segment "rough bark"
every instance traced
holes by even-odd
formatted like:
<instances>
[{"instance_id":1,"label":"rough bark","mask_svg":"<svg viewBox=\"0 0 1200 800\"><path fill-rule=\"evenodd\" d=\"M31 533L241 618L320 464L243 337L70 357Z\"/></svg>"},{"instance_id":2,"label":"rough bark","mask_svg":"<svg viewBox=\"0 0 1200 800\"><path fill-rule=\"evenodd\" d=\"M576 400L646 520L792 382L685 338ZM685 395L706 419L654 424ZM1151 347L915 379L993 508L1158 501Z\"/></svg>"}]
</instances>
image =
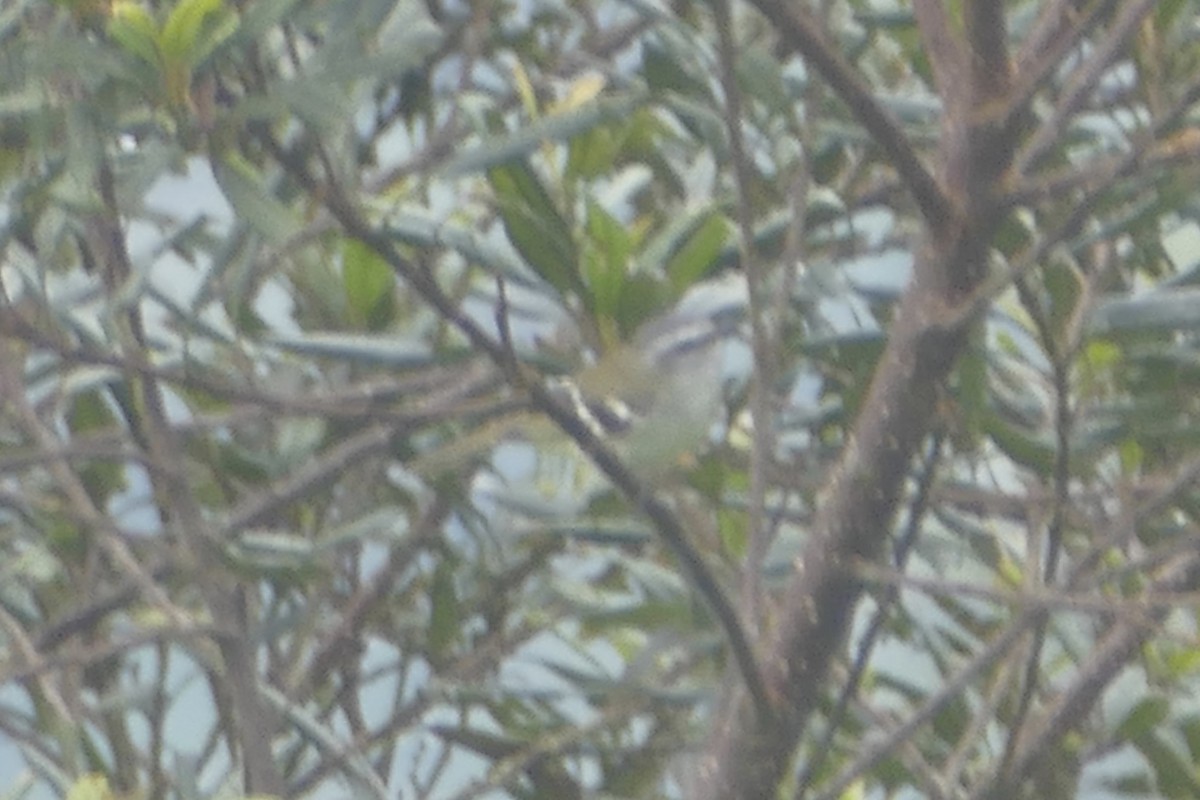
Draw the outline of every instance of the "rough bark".
<instances>
[{"instance_id":1,"label":"rough bark","mask_svg":"<svg viewBox=\"0 0 1200 800\"><path fill-rule=\"evenodd\" d=\"M818 34L819 28L799 5L755 0L755 6L769 17L786 42L834 87L891 157L924 214L926 229L915 256L913 276L894 314L888 341L865 401L843 447L840 462L819 496L816 521L781 603L775 609L775 624L759 653L777 714L764 720L747 701L731 698L700 771L695 795L702 798L759 800L774 796L791 763L797 745L821 695L832 660L841 647L863 587L853 571L855 562L879 560L900 500L910 461L930 430L946 383L967 341L973 319L963 312L985 279L991 236L1003 214L997 197L1015 150L1017 108L1005 102L1010 73L1004 27L992 28L986 47L978 47L982 24L998 25L994 12L976 8L965 38L951 48L941 4L925 3L919 19L929 47L939 49L932 60L947 72L959 69L964 51L972 54L966 75L942 75L938 84L949 88L936 160L943 167L933 183L895 125L869 97L857 92L855 77Z\"/></svg>"}]
</instances>

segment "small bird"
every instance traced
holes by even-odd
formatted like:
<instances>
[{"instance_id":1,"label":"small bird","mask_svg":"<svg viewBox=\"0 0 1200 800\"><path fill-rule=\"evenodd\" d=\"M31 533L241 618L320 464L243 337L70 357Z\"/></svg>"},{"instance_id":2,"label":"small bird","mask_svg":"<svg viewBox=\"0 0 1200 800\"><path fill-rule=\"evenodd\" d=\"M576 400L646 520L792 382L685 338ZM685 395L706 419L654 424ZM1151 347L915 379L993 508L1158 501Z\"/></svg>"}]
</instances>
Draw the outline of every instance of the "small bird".
<instances>
[{"instance_id":1,"label":"small bird","mask_svg":"<svg viewBox=\"0 0 1200 800\"><path fill-rule=\"evenodd\" d=\"M744 295L723 302L703 304L687 296L673 312L642 325L631 341L605 354L599 361L559 384L583 417L591 423L597 433L611 437L627 464L639 475L653 481L674 469L682 457L701 448L718 420L723 396L724 345L737 334L745 312Z\"/></svg>"}]
</instances>

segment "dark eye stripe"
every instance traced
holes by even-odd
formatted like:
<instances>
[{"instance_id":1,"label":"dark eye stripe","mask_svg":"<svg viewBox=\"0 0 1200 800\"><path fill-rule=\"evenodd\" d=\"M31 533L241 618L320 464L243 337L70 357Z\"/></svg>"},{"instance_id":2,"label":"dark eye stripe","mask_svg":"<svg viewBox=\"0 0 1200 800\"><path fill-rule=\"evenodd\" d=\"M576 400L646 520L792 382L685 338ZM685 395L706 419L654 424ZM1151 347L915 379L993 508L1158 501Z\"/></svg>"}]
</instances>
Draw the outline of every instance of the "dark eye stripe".
<instances>
[{"instance_id":1,"label":"dark eye stripe","mask_svg":"<svg viewBox=\"0 0 1200 800\"><path fill-rule=\"evenodd\" d=\"M668 318L650 323L638 332L637 338L640 348L652 363L661 364L707 347L716 341L735 333L744 313L740 308L721 309L716 313L680 318Z\"/></svg>"}]
</instances>

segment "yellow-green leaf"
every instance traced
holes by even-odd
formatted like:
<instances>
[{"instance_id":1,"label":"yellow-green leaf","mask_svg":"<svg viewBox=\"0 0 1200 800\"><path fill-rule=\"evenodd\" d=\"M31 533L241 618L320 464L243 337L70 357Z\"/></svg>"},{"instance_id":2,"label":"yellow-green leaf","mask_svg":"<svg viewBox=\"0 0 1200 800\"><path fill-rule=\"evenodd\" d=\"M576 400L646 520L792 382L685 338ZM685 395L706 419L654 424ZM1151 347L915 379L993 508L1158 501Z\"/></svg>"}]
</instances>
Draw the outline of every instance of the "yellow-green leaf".
<instances>
[{"instance_id":1,"label":"yellow-green leaf","mask_svg":"<svg viewBox=\"0 0 1200 800\"><path fill-rule=\"evenodd\" d=\"M342 274L345 293L353 321L371 331L378 331L386 327L393 317L395 309L395 274L383 259L374 251L360 241L349 239L342 246Z\"/></svg>"},{"instance_id":2,"label":"yellow-green leaf","mask_svg":"<svg viewBox=\"0 0 1200 800\"><path fill-rule=\"evenodd\" d=\"M159 40L161 51L165 60L190 66L195 63L192 58L196 43L209 17L224 10L223 0L180 0L170 13L163 27Z\"/></svg>"},{"instance_id":3,"label":"yellow-green leaf","mask_svg":"<svg viewBox=\"0 0 1200 800\"><path fill-rule=\"evenodd\" d=\"M97 773L90 773L81 777L72 785L67 794L65 800L113 800L114 795L107 779L104 775Z\"/></svg>"},{"instance_id":4,"label":"yellow-green leaf","mask_svg":"<svg viewBox=\"0 0 1200 800\"><path fill-rule=\"evenodd\" d=\"M147 64L154 67L161 67L161 57L159 47L159 28L146 9L134 2L119 2L114 5L107 29L108 35L125 51L139 58Z\"/></svg>"}]
</instances>

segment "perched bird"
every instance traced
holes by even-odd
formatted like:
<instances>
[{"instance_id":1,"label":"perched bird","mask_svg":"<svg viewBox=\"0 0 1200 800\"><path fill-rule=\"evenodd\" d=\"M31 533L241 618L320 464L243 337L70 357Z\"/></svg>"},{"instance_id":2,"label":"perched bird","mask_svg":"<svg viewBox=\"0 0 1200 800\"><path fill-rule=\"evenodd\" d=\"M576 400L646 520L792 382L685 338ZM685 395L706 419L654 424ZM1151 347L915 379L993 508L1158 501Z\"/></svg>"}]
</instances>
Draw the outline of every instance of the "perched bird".
<instances>
[{"instance_id":1,"label":"perched bird","mask_svg":"<svg viewBox=\"0 0 1200 800\"><path fill-rule=\"evenodd\" d=\"M558 390L577 404L577 410L598 434L611 437L619 453L636 473L651 480L662 477L678 465L682 457L701 449L720 417L727 344L735 337L745 312L744 293L720 293L703 301L699 295L687 295L676 309L641 326L631 341L608 352L595 363L557 384Z\"/></svg>"}]
</instances>

